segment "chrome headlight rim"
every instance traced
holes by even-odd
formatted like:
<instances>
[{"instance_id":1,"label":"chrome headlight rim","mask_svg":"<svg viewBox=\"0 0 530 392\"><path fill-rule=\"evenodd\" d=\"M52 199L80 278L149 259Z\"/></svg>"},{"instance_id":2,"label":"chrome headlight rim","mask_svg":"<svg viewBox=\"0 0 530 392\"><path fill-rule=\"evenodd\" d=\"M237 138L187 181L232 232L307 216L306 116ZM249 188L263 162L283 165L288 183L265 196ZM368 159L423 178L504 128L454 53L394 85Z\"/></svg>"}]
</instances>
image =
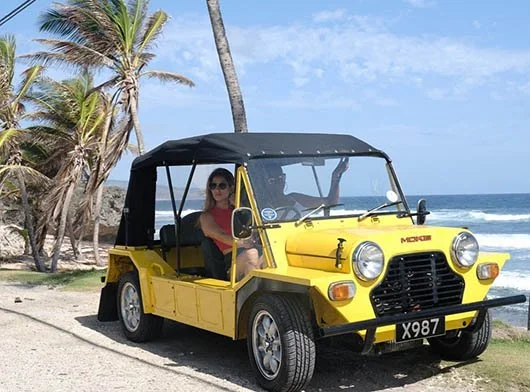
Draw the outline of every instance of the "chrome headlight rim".
<instances>
[{"instance_id":1,"label":"chrome headlight rim","mask_svg":"<svg viewBox=\"0 0 530 392\"><path fill-rule=\"evenodd\" d=\"M475 236L469 232L460 232L455 236L451 245L451 256L454 263L458 266L462 268L469 269L475 264L478 259L479 249L479 245L477 240ZM467 251L467 256L463 253Z\"/></svg>"},{"instance_id":2,"label":"chrome headlight rim","mask_svg":"<svg viewBox=\"0 0 530 392\"><path fill-rule=\"evenodd\" d=\"M358 278L364 281L372 281L377 279L382 274L384 266L384 254L380 246L374 242L370 241L364 241L357 246L354 251L352 256L352 260L353 268L355 273ZM374 273L367 274L368 269L363 266L362 262L371 262L373 266L374 260L367 260L363 258L363 255L369 250L374 248L380 252L380 260L378 260L376 265L379 270Z\"/></svg>"}]
</instances>

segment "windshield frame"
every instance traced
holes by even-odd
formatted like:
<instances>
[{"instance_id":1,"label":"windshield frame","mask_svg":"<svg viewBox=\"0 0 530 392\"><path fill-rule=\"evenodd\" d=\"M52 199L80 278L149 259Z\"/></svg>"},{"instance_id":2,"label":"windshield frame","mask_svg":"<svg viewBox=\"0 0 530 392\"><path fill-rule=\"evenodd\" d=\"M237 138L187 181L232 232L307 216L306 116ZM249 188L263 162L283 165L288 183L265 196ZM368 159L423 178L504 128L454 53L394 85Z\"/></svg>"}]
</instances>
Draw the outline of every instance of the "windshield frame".
<instances>
[{"instance_id":1,"label":"windshield frame","mask_svg":"<svg viewBox=\"0 0 530 392\"><path fill-rule=\"evenodd\" d=\"M396 211L378 211L373 215L386 215L399 214L410 215L410 210L398 177L390 159L386 154L382 156L369 153L346 153L344 154L332 154L328 155L316 154L304 154L296 157L290 156L269 158L269 157L254 158L244 165L247 171L250 184L251 185L259 215L263 219L261 212L265 207L260 204L260 198L258 192L256 167L252 167L259 162L271 162L275 161L280 162L283 160L291 165L314 159L323 160L331 159L350 158L367 157L377 159L383 159L385 162L385 167L388 180L389 190L392 190L398 194L400 208ZM319 216L310 216L306 219L314 219L318 220L325 219L332 219L350 217L360 217L365 211L361 212L356 212ZM314 182L321 193L318 175L317 176L314 169L320 165L306 165L311 167L313 172L312 178L312 182ZM300 217L274 220L274 222L294 222L298 221ZM307 207L304 211L306 213L319 206L317 204L313 207ZM288 165L281 165L282 167Z\"/></svg>"}]
</instances>

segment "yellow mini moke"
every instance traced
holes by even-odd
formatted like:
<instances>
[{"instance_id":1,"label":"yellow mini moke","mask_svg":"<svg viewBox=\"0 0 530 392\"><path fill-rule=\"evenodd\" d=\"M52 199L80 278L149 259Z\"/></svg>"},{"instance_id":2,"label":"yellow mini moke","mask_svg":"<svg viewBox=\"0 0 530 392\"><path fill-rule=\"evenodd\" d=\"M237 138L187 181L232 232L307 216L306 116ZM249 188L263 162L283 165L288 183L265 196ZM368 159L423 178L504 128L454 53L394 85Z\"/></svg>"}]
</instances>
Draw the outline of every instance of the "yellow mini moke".
<instances>
[{"instance_id":1,"label":"yellow mini moke","mask_svg":"<svg viewBox=\"0 0 530 392\"><path fill-rule=\"evenodd\" d=\"M124 209L115 246L109 250L108 270L101 296L98 317L101 321L120 320L127 338L138 343L153 339L160 334L164 318L237 339L246 339L250 361L260 386L273 391L299 391L309 383L315 370L315 340L337 335L348 335L353 350L363 353L394 351L427 341L442 358L466 360L484 353L491 336L491 320L488 308L525 302L525 295L487 299L488 291L510 254L479 252L478 242L470 231L461 227L432 227L424 224L428 213L425 201L420 199L416 213L411 211L390 160L385 153L350 135L299 133L228 133L212 134L167 142L133 161ZM222 255L210 238L204 236L198 224L204 191L208 174L219 166L229 169L235 176L234 203L232 218L233 256L238 254L237 240L248 240L257 249L263 264L241 278L234 256L230 265L226 265ZM163 187L168 191L172 213L169 221L160 220L159 204Z\"/></svg>"}]
</instances>

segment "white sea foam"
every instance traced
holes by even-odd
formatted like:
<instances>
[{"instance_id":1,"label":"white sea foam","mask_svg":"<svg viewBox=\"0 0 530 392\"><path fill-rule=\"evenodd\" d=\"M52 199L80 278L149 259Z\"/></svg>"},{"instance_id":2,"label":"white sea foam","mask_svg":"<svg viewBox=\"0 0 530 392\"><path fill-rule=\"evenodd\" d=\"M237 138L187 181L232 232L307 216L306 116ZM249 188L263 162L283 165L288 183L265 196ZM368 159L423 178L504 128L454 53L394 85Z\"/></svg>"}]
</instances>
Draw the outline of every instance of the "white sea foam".
<instances>
[{"instance_id":1,"label":"white sea foam","mask_svg":"<svg viewBox=\"0 0 530 392\"><path fill-rule=\"evenodd\" d=\"M427 220L436 221L472 222L509 222L511 221L530 222L530 214L509 214L489 213L479 210L466 210L443 209L439 210L432 210Z\"/></svg>"},{"instance_id":2,"label":"white sea foam","mask_svg":"<svg viewBox=\"0 0 530 392\"><path fill-rule=\"evenodd\" d=\"M340 209L335 208L330 210L330 215L334 216L343 215L360 214L366 211L367 210L358 210Z\"/></svg>"},{"instance_id":3,"label":"white sea foam","mask_svg":"<svg viewBox=\"0 0 530 392\"><path fill-rule=\"evenodd\" d=\"M155 213L156 216L163 217L173 217L173 211L163 210L156 210ZM193 212L197 211L198 210L191 209L187 209L182 211L182 216L185 216Z\"/></svg>"},{"instance_id":4,"label":"white sea foam","mask_svg":"<svg viewBox=\"0 0 530 392\"><path fill-rule=\"evenodd\" d=\"M530 234L475 234L481 248L481 249L486 248L490 250L499 250L530 249Z\"/></svg>"},{"instance_id":5,"label":"white sea foam","mask_svg":"<svg viewBox=\"0 0 530 392\"><path fill-rule=\"evenodd\" d=\"M530 275L528 272L518 271L507 271L503 270L495 281L492 287L501 288L506 288L519 290L524 291L530 291Z\"/></svg>"}]
</instances>

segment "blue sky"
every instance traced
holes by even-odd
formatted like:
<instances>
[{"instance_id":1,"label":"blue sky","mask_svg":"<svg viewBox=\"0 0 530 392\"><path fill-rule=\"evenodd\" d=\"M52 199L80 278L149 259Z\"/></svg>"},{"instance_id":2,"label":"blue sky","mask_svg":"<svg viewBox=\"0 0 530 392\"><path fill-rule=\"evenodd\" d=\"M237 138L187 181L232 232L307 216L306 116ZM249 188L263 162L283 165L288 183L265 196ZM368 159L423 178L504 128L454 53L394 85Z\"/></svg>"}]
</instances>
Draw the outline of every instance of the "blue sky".
<instances>
[{"instance_id":1,"label":"blue sky","mask_svg":"<svg viewBox=\"0 0 530 392\"><path fill-rule=\"evenodd\" d=\"M440 0L260 1L221 1L222 11L245 102L250 132L277 131L350 133L387 152L392 158L405 191L409 194L530 193L530 134L529 130L530 114L530 4L527 0L509 2ZM228 100L213 41L205 1L176 2L152 0L149 10L164 9L171 17L158 46L157 57L150 68L177 72L192 79L198 85L193 89L147 81L142 84L140 117L147 147L152 148L166 140L212 132L233 131ZM20 54L41 49L32 39L43 36L37 30L37 15L53 3L47 0L39 0L26 11L0 28L0 34L16 34ZM122 160L111 176L116 179L127 179L132 156ZM3 0L0 5L0 14L4 15L19 4L19 0ZM63 75L63 71L50 71L53 76Z\"/></svg>"}]
</instances>

